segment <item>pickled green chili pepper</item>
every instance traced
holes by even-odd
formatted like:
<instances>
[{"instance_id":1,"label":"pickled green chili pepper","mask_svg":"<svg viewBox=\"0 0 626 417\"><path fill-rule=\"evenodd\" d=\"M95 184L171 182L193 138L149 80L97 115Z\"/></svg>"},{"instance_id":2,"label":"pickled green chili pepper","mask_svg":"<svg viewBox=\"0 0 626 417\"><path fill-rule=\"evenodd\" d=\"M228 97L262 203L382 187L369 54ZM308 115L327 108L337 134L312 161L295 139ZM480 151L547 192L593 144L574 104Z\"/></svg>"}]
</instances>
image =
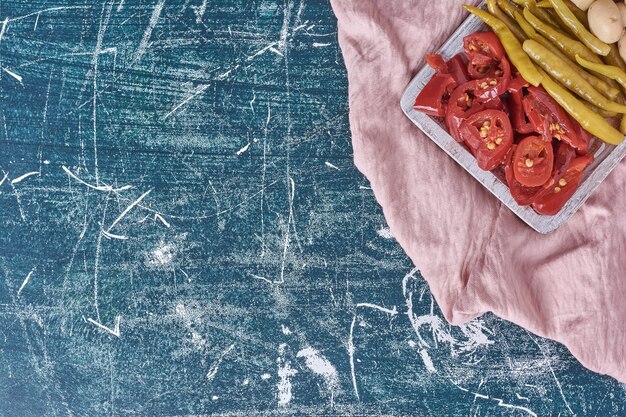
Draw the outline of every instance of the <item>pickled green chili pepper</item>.
<instances>
[{"instance_id":1,"label":"pickled green chili pepper","mask_svg":"<svg viewBox=\"0 0 626 417\"><path fill-rule=\"evenodd\" d=\"M611 50L609 54L602 59L605 63L616 67L621 69L622 71L626 72L626 64L620 55L617 46L613 44L609 46L611 46ZM626 134L626 113L621 120L620 127L620 131ZM626 87L623 87L623 89L626 93Z\"/></svg>"},{"instance_id":2,"label":"pickled green chili pepper","mask_svg":"<svg viewBox=\"0 0 626 417\"><path fill-rule=\"evenodd\" d=\"M562 0L549 0L551 3L554 9L561 19L563 23L567 25L576 35L581 42L582 42L594 52L600 55L605 56L610 53L610 46L603 42L590 32L587 29L576 17L573 13Z\"/></svg>"},{"instance_id":3,"label":"pickled green chili pepper","mask_svg":"<svg viewBox=\"0 0 626 417\"><path fill-rule=\"evenodd\" d=\"M558 27L558 21L556 21L543 9L538 7L536 0L524 0L524 6L528 9L539 18L543 21L555 27Z\"/></svg>"},{"instance_id":4,"label":"pickled green chili pepper","mask_svg":"<svg viewBox=\"0 0 626 417\"><path fill-rule=\"evenodd\" d=\"M622 87L626 88L626 74L623 70L616 66L600 64L591 62L577 55L576 60L580 66L595 72L603 75L617 81Z\"/></svg>"},{"instance_id":5,"label":"pickled green chili pepper","mask_svg":"<svg viewBox=\"0 0 626 417\"><path fill-rule=\"evenodd\" d=\"M569 37L556 29L540 20L527 9L523 9L523 13L524 17L533 27L535 29L549 40L574 62L575 56L578 55L592 62L602 63L602 60L582 43ZM601 77L597 77L609 84L615 90L618 86L616 82L610 79Z\"/></svg>"},{"instance_id":6,"label":"pickled green chili pepper","mask_svg":"<svg viewBox=\"0 0 626 417\"><path fill-rule=\"evenodd\" d=\"M532 38L538 34L537 32L522 15L520 11L515 11L514 13L514 17L516 21L522 30L524 31L528 38ZM507 0L502 0L505 1Z\"/></svg>"},{"instance_id":7,"label":"pickled green chili pepper","mask_svg":"<svg viewBox=\"0 0 626 417\"><path fill-rule=\"evenodd\" d=\"M534 29L519 12L515 11L514 14L516 21L528 37L538 42L564 61L571 67L575 67L576 63L573 61L562 52L547 39L543 36L535 31ZM595 88L604 95L610 99L615 100L619 96L620 92L619 90L605 81L581 69L580 68L579 74Z\"/></svg>"},{"instance_id":8,"label":"pickled green chili pepper","mask_svg":"<svg viewBox=\"0 0 626 417\"><path fill-rule=\"evenodd\" d=\"M517 39L522 42L527 38L524 33L514 20L513 20L500 9L498 5L496 0L488 0L486 1L488 11L494 16L502 21L510 30Z\"/></svg>"},{"instance_id":9,"label":"pickled green chili pepper","mask_svg":"<svg viewBox=\"0 0 626 417\"><path fill-rule=\"evenodd\" d=\"M618 47L614 44L610 46L611 50L607 56L603 58L603 59L606 64L616 66L626 72L626 64L621 57L619 53Z\"/></svg>"},{"instance_id":10,"label":"pickled green chili pepper","mask_svg":"<svg viewBox=\"0 0 626 417\"><path fill-rule=\"evenodd\" d=\"M618 116L619 114L615 112L611 112L600 108L587 101L581 100L584 105L596 113L606 118L613 118Z\"/></svg>"},{"instance_id":11,"label":"pickled green chili pepper","mask_svg":"<svg viewBox=\"0 0 626 417\"><path fill-rule=\"evenodd\" d=\"M569 58L548 40L537 32L531 39L536 41L565 62L570 68L576 68L579 75L592 85L592 86L606 97L612 100L616 100L620 95L620 90L602 79L599 78L581 68L577 68L577 64Z\"/></svg>"},{"instance_id":12,"label":"pickled green chili pepper","mask_svg":"<svg viewBox=\"0 0 626 417\"><path fill-rule=\"evenodd\" d=\"M587 131L598 138L610 144L616 145L621 143L624 139L624 135L612 126L601 116L588 108L566 89L553 80L547 74L539 72L542 76L541 84L549 95L572 117Z\"/></svg>"},{"instance_id":13,"label":"pickled green chili pepper","mask_svg":"<svg viewBox=\"0 0 626 417\"><path fill-rule=\"evenodd\" d=\"M515 19L515 12L521 13L521 9L514 4L507 0L497 0L497 3L501 10L505 12L510 18Z\"/></svg>"},{"instance_id":14,"label":"pickled green chili pepper","mask_svg":"<svg viewBox=\"0 0 626 417\"><path fill-rule=\"evenodd\" d=\"M581 97L595 105L606 110L626 114L626 106L622 104L616 103L606 98L599 92L576 71L576 68L570 66L546 48L534 40L528 40L524 42L523 49L537 64L566 87L577 94Z\"/></svg>"},{"instance_id":15,"label":"pickled green chili pepper","mask_svg":"<svg viewBox=\"0 0 626 417\"><path fill-rule=\"evenodd\" d=\"M541 82L541 75L533 63L523 50L521 44L506 25L499 19L488 13L478 8L466 5L464 5L464 8L485 22L494 32L500 40L511 62L517 69L524 79L534 86L538 86Z\"/></svg>"},{"instance_id":16,"label":"pickled green chili pepper","mask_svg":"<svg viewBox=\"0 0 626 417\"><path fill-rule=\"evenodd\" d=\"M621 117L619 129L621 133L626 134L626 114L625 114ZM620 102L626 104L626 97L623 96L619 98Z\"/></svg>"},{"instance_id":17,"label":"pickled green chili pepper","mask_svg":"<svg viewBox=\"0 0 626 417\"><path fill-rule=\"evenodd\" d=\"M588 20L587 13L574 4L571 0L564 0L565 5L569 8L579 21L588 28ZM537 3L538 7L543 8L552 9L552 5L549 0L542 0Z\"/></svg>"},{"instance_id":18,"label":"pickled green chili pepper","mask_svg":"<svg viewBox=\"0 0 626 417\"><path fill-rule=\"evenodd\" d=\"M566 25L561 21L557 13L552 9L547 9L546 12L552 19L554 21L558 23L554 26L557 28L563 31L569 35L575 37L576 37L576 33L575 33Z\"/></svg>"},{"instance_id":19,"label":"pickled green chili pepper","mask_svg":"<svg viewBox=\"0 0 626 417\"><path fill-rule=\"evenodd\" d=\"M523 9L523 16L533 27L536 30L552 42L571 59L574 60L577 54L586 59L593 62L601 63L601 59L582 43L569 37L563 33L540 20L528 9Z\"/></svg>"}]
</instances>

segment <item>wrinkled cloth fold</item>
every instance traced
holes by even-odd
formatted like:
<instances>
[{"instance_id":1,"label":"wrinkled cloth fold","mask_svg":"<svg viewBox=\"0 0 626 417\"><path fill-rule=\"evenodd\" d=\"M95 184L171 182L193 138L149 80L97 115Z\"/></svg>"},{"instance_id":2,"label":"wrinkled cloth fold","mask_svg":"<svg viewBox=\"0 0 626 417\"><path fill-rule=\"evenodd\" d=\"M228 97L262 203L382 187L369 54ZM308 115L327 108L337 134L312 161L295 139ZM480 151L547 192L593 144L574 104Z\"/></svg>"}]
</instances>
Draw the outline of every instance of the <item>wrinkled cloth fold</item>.
<instances>
[{"instance_id":1,"label":"wrinkled cloth fold","mask_svg":"<svg viewBox=\"0 0 626 417\"><path fill-rule=\"evenodd\" d=\"M626 162L622 162L566 224L550 235L542 235L529 228L440 149L404 116L398 104L404 89L423 63L423 54L436 50L452 33L466 16L460 1L446 0L435 2L424 0L331 0L338 21L339 40L347 69L349 82L350 123L355 165L368 178L393 235L425 277L447 320L454 324L463 323L489 311L534 333L564 343L583 366L626 383L626 215Z\"/></svg>"}]
</instances>

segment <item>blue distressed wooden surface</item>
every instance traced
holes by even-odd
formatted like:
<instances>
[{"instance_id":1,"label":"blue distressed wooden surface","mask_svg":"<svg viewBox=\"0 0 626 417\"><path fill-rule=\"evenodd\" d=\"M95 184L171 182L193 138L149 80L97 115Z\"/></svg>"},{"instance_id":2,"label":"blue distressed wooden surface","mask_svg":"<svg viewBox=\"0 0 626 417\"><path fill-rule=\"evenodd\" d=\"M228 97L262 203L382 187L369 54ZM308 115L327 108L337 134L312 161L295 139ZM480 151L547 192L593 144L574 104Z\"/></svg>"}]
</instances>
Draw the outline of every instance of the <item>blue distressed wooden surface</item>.
<instances>
[{"instance_id":1,"label":"blue distressed wooden surface","mask_svg":"<svg viewBox=\"0 0 626 417\"><path fill-rule=\"evenodd\" d=\"M392 238L366 180L353 167L348 121L347 81L337 41L337 24L327 1L211 0L117 0L113 2L0 0L0 16L0 256L0 416L251 415L626 416L626 386L583 369L563 347L488 315L461 328L445 325L422 278Z\"/></svg>"}]
</instances>

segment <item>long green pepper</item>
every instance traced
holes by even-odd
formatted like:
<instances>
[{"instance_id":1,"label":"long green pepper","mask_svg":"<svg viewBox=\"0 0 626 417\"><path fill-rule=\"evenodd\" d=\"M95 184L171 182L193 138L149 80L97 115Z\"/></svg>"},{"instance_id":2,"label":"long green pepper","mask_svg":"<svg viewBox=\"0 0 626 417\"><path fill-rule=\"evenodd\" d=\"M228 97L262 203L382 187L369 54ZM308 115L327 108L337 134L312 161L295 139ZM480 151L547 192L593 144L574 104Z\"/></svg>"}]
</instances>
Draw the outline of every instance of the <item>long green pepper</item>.
<instances>
[{"instance_id":1,"label":"long green pepper","mask_svg":"<svg viewBox=\"0 0 626 417\"><path fill-rule=\"evenodd\" d=\"M463 7L471 13L475 15L486 23L494 32L500 40L509 58L524 79L534 86L540 85L542 77L538 70L528 56L523 50L521 44L506 25L499 19L484 11L475 7L464 5Z\"/></svg>"},{"instance_id":2,"label":"long green pepper","mask_svg":"<svg viewBox=\"0 0 626 417\"><path fill-rule=\"evenodd\" d=\"M527 39L524 33L514 20L513 20L500 9L498 5L496 0L488 0L486 1L488 11L494 16L502 21L510 30L517 39L522 42Z\"/></svg>"},{"instance_id":3,"label":"long green pepper","mask_svg":"<svg viewBox=\"0 0 626 417\"><path fill-rule=\"evenodd\" d=\"M621 57L619 53L618 47L614 44L610 46L611 50L607 56L602 59L606 64L616 66L626 72L626 64Z\"/></svg>"},{"instance_id":4,"label":"long green pepper","mask_svg":"<svg viewBox=\"0 0 626 417\"><path fill-rule=\"evenodd\" d=\"M552 18L545 10L538 7L536 0L524 0L524 7L529 10L539 18L543 21L553 26L558 26L558 23L552 19Z\"/></svg>"},{"instance_id":5,"label":"long green pepper","mask_svg":"<svg viewBox=\"0 0 626 417\"><path fill-rule=\"evenodd\" d=\"M624 141L624 135L610 125L603 117L589 109L566 89L553 80L545 73L542 76L542 80L541 84L549 95L572 117L579 122L582 127L590 133L600 139L610 144L617 145Z\"/></svg>"},{"instance_id":6,"label":"long green pepper","mask_svg":"<svg viewBox=\"0 0 626 417\"><path fill-rule=\"evenodd\" d=\"M626 114L626 106L610 101L599 92L574 69L542 45L533 40L528 40L524 42L523 49L536 63L567 88L581 97L595 105L606 110Z\"/></svg>"},{"instance_id":7,"label":"long green pepper","mask_svg":"<svg viewBox=\"0 0 626 417\"><path fill-rule=\"evenodd\" d=\"M582 42L594 52L600 55L605 56L610 53L610 46L603 42L590 32L587 29L576 17L573 13L562 0L549 0L555 11L561 19L563 23L569 27L576 35L581 42Z\"/></svg>"},{"instance_id":8,"label":"long green pepper","mask_svg":"<svg viewBox=\"0 0 626 417\"><path fill-rule=\"evenodd\" d=\"M547 38L573 61L576 61L576 54L592 62L602 63L602 60L581 42L573 39L549 25L543 22L539 19L527 9L524 9L524 16L529 23L540 33ZM609 78L597 77L600 78L614 88L618 87L617 83Z\"/></svg>"},{"instance_id":9,"label":"long green pepper","mask_svg":"<svg viewBox=\"0 0 626 417\"><path fill-rule=\"evenodd\" d=\"M507 0L497 0L498 5L510 18L515 19L515 12L521 13L521 9L514 4L510 2Z\"/></svg>"},{"instance_id":10,"label":"long green pepper","mask_svg":"<svg viewBox=\"0 0 626 417\"><path fill-rule=\"evenodd\" d=\"M618 47L614 44L610 45L611 49L610 53L605 57L603 57L603 61L607 64L620 68L622 71L626 72L626 64L621 57L619 53ZM626 113L622 118L620 124L620 131L626 135ZM626 86L621 88L626 92Z\"/></svg>"},{"instance_id":11,"label":"long green pepper","mask_svg":"<svg viewBox=\"0 0 626 417\"><path fill-rule=\"evenodd\" d=\"M593 62L601 63L601 59L582 43L571 38L542 21L533 14L528 9L524 9L523 12L524 17L536 30L547 38L566 54L570 59L575 60L575 56L578 55Z\"/></svg>"},{"instance_id":12,"label":"long green pepper","mask_svg":"<svg viewBox=\"0 0 626 417\"><path fill-rule=\"evenodd\" d=\"M535 30L518 11L514 11L514 16L518 24L529 38L535 40L561 59L571 67L573 68L577 65L567 56L547 39ZM578 74L582 77L601 93L612 100L615 100L620 95L620 91L605 81L581 69L580 69Z\"/></svg>"},{"instance_id":13,"label":"long green pepper","mask_svg":"<svg viewBox=\"0 0 626 417\"><path fill-rule=\"evenodd\" d=\"M612 118L617 117L620 115L618 113L614 112L610 112L600 108L587 101L582 100L582 103L587 107L596 113L606 118Z\"/></svg>"},{"instance_id":14,"label":"long green pepper","mask_svg":"<svg viewBox=\"0 0 626 417\"><path fill-rule=\"evenodd\" d=\"M616 66L600 64L591 62L577 55L576 60L582 67L598 73L617 81L622 87L626 88L626 74L623 70Z\"/></svg>"},{"instance_id":15,"label":"long green pepper","mask_svg":"<svg viewBox=\"0 0 626 417\"><path fill-rule=\"evenodd\" d=\"M588 27L588 20L587 13L578 7L570 0L565 0L564 3L582 24ZM549 0L541 0L536 4L541 8L545 8L552 9L552 5Z\"/></svg>"}]
</instances>

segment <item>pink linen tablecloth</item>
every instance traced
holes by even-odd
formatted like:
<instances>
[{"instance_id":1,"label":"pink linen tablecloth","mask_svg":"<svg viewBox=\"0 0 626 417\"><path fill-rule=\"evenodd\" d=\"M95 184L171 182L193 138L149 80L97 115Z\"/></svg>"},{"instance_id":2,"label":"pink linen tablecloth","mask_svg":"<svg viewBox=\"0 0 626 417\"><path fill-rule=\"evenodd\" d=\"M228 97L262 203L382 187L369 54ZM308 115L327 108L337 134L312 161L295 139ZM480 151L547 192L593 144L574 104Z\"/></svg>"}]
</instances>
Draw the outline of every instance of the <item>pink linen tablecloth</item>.
<instances>
[{"instance_id":1,"label":"pink linen tablecloth","mask_svg":"<svg viewBox=\"0 0 626 417\"><path fill-rule=\"evenodd\" d=\"M348 72L350 117L355 164L368 178L393 235L421 271L446 317L452 324L460 324L489 311L536 334L562 342L585 367L626 382L626 163L622 162L567 224L551 234L543 236L529 228L404 117L399 105L402 92L423 62L423 54L437 49L466 16L459 0L331 0L332 6L338 19L339 39Z\"/></svg>"}]
</instances>

